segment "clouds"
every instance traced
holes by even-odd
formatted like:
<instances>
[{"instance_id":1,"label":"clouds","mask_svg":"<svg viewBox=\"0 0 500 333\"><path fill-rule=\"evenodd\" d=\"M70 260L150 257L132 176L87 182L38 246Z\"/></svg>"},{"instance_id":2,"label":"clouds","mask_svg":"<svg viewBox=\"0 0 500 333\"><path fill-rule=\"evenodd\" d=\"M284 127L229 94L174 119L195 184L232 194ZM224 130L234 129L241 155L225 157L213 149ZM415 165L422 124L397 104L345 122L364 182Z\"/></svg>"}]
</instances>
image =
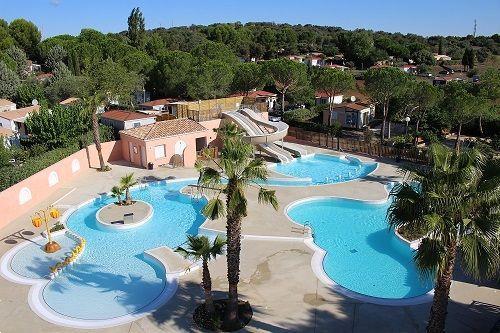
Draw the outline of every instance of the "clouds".
<instances>
[{"instance_id":1,"label":"clouds","mask_svg":"<svg viewBox=\"0 0 500 333\"><path fill-rule=\"evenodd\" d=\"M50 4L56 7L60 5L59 4L61 3L61 0L50 0Z\"/></svg>"}]
</instances>

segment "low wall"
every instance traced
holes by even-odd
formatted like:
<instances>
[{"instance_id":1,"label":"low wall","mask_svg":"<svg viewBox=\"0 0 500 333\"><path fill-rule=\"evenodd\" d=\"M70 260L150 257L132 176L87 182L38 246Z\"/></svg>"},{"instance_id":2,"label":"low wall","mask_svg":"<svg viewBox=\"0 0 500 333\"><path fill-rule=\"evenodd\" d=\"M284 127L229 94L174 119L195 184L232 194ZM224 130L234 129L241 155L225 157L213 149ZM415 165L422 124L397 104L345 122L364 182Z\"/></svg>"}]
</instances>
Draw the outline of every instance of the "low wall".
<instances>
[{"instance_id":1,"label":"low wall","mask_svg":"<svg viewBox=\"0 0 500 333\"><path fill-rule=\"evenodd\" d=\"M94 145L89 146L89 159L87 155L85 148L71 155L43 170L20 182L0 192L0 212L2 212L2 217L0 221L0 229L13 220L29 212L38 204L47 198L57 190L65 185L66 182L76 177L83 171L100 166L97 151ZM122 160L121 145L119 141L102 143L102 151L104 159L108 161Z\"/></svg>"}]
</instances>

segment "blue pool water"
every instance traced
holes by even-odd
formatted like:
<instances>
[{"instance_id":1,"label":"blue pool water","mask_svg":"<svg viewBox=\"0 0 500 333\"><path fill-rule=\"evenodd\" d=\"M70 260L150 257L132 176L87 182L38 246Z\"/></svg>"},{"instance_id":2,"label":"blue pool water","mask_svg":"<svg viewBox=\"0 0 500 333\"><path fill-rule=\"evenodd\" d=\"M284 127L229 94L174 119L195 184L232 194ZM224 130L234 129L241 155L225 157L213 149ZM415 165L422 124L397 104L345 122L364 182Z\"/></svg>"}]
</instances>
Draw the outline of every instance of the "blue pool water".
<instances>
[{"instance_id":1,"label":"blue pool water","mask_svg":"<svg viewBox=\"0 0 500 333\"><path fill-rule=\"evenodd\" d=\"M342 182L358 178L365 177L376 169L378 163L364 163L355 158L340 158L336 156L321 154L314 154L316 155L299 158L289 163L278 163L270 169L279 173L300 178L310 178L312 185L335 183Z\"/></svg>"},{"instance_id":2,"label":"blue pool water","mask_svg":"<svg viewBox=\"0 0 500 333\"><path fill-rule=\"evenodd\" d=\"M382 298L393 299L409 298L425 294L432 289L432 282L420 278L413 261L413 253L409 246L396 237L393 231L389 231L385 217L389 203L379 204L373 204L355 200L335 198L322 198L302 202L290 207L288 214L292 220L303 225L307 223L313 230L314 242L327 252L323 263L323 267L327 275L338 284L352 291L365 295Z\"/></svg>"},{"instance_id":3,"label":"blue pool water","mask_svg":"<svg viewBox=\"0 0 500 333\"><path fill-rule=\"evenodd\" d=\"M85 206L74 212L67 220L67 227L87 240L87 246L79 262L48 283L43 292L44 301L55 311L66 316L82 319L107 319L138 312L159 296L164 289L168 287L163 266L145 256L143 251L164 245L174 248L186 241L186 234L197 234L199 226L203 223L204 219L200 212L205 203L205 199L193 200L178 191L194 180L181 182L153 184L145 188L133 191L133 198L148 202L153 206L154 212L152 219L144 225L127 231L115 232L102 230L97 227L95 217L97 210L116 199L105 197ZM41 249L41 244L31 244L16 254L11 263L12 269L20 275L33 278L40 278L48 274L48 266L56 262L74 243L65 236L60 236L56 240L61 243L63 250L54 255L45 254Z\"/></svg>"}]
</instances>

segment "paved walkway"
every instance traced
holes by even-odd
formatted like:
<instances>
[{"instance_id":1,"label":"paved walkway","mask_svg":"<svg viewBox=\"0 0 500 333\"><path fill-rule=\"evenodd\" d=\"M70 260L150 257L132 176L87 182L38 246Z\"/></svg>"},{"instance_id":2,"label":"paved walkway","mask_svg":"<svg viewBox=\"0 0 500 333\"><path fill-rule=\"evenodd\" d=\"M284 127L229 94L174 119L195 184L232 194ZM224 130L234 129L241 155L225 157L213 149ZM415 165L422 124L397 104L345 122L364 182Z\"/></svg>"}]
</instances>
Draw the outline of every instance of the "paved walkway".
<instances>
[{"instance_id":1,"label":"paved walkway","mask_svg":"<svg viewBox=\"0 0 500 333\"><path fill-rule=\"evenodd\" d=\"M318 280L311 269L311 251L301 240L268 240L246 239L242 245L241 280L239 290L243 298L250 301L254 310L254 318L244 331L253 332L424 332L430 304L414 306L394 307L375 305L356 301L332 291ZM270 207L262 206L257 203L255 190L249 190L249 214L242 225L244 234L297 237L290 222L282 213L286 205L298 199L315 195L335 195L366 199L382 199L386 195L382 182L397 180L396 165L382 164L373 174L365 179L341 184L303 188L276 187L280 206L278 214ZM199 270L181 277L178 291L170 301L152 314L129 324L97 331L113 333L142 332L198 332L192 321L192 311L202 301L201 274ZM494 288L476 285L461 278L453 281L447 327L447 332L488 332L500 315L500 292ZM87 172L40 205L42 207L52 203L67 193L57 204L64 205L74 205L108 191L126 173L133 171L138 177L196 177L196 171L189 169L161 169L152 171L135 169L125 166L115 165L110 173ZM78 330L55 326L39 318L31 311L27 302L29 286L16 284L0 279L0 333L35 332L78 332ZM223 296L227 287L225 258L221 257L210 265L216 297ZM38 233L29 222L29 216L23 216L0 231L0 239L22 229ZM4 240L0 244L0 255L15 245ZM209 227L223 230L222 221L208 222Z\"/></svg>"}]
</instances>

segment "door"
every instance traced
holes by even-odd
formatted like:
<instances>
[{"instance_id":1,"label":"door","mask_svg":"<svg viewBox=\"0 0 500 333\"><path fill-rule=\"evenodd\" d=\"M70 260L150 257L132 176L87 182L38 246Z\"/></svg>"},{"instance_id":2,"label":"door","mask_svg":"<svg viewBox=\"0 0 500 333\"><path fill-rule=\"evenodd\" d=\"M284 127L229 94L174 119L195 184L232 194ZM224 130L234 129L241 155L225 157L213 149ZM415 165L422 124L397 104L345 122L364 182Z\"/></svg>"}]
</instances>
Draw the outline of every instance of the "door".
<instances>
[{"instance_id":1,"label":"door","mask_svg":"<svg viewBox=\"0 0 500 333\"><path fill-rule=\"evenodd\" d=\"M144 147L140 146L140 152L141 162L141 166L146 167L147 160L146 159L146 151Z\"/></svg>"}]
</instances>

